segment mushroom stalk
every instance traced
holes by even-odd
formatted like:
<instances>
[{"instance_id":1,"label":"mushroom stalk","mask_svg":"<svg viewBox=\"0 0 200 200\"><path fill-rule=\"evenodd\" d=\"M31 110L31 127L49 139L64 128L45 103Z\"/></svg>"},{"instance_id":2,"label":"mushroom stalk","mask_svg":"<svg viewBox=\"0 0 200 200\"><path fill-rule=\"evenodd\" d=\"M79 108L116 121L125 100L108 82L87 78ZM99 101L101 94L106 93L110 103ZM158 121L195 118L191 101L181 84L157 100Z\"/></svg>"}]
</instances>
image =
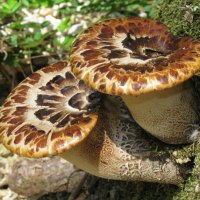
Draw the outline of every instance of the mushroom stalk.
<instances>
[{"instance_id":1,"label":"mushroom stalk","mask_svg":"<svg viewBox=\"0 0 200 200\"><path fill-rule=\"evenodd\" d=\"M198 109L193 89L190 81L187 82L169 89L161 91L157 91L138 96L127 96L123 95L122 98L126 104L130 111L133 117L140 126L154 136L163 141L167 143L176 144L189 143L194 142L198 135L198 129L199 127L197 123L199 120L198 113Z\"/></svg>"},{"instance_id":2,"label":"mushroom stalk","mask_svg":"<svg viewBox=\"0 0 200 200\"><path fill-rule=\"evenodd\" d=\"M104 100L103 105L100 109L99 117L96 125L88 137L80 144L66 152L64 152L61 156L69 161L79 168L88 172L96 176L109 179L120 180L154 182L179 185L183 180L183 174L186 174L186 167L173 162L168 153L159 152L154 149L158 146L152 142L150 138L147 139L142 129L132 120L128 120L127 115L122 112L123 111L118 112L115 106L120 104L109 100L110 99Z\"/></svg>"},{"instance_id":3,"label":"mushroom stalk","mask_svg":"<svg viewBox=\"0 0 200 200\"><path fill-rule=\"evenodd\" d=\"M152 155L152 160L148 157L139 156L135 156L124 151L112 143L112 145L108 144L103 144L105 140L109 139L108 135L104 134L104 138L98 142L100 146L89 150L89 148L86 150L85 148L91 138L95 136L92 133L84 143L80 144L78 148L73 148L61 155L61 157L67 160L72 163L77 167L93 175L103 178L115 180L133 181L154 182L168 184L180 185L184 180L184 176L187 172L187 168L183 166L177 164L172 161L169 157L165 155L154 157ZM87 154L83 154L83 150L87 151ZM99 154L95 153L99 151ZM110 150L113 152L108 152Z\"/></svg>"}]
</instances>

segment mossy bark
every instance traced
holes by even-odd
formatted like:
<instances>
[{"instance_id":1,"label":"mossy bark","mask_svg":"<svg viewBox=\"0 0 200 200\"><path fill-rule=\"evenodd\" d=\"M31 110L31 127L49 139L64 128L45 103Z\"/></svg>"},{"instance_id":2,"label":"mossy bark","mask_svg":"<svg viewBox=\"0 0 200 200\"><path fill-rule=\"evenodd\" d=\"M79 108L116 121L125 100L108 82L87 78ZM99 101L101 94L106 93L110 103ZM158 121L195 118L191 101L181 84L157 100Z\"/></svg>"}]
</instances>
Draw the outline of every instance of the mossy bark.
<instances>
[{"instance_id":1,"label":"mossy bark","mask_svg":"<svg viewBox=\"0 0 200 200\"><path fill-rule=\"evenodd\" d=\"M200 40L200 0L161 0L159 4L155 13L154 18L166 24L169 28L173 34L179 37L192 37ZM195 163L192 175L182 186L181 190L173 196L173 200L200 200L200 141L195 147L195 158L194 163Z\"/></svg>"},{"instance_id":2,"label":"mossy bark","mask_svg":"<svg viewBox=\"0 0 200 200\"><path fill-rule=\"evenodd\" d=\"M157 7L158 8L155 13L154 18L166 24L174 35L182 37L185 36L194 37L192 38L200 39L200 1L198 0L161 0Z\"/></svg>"}]
</instances>

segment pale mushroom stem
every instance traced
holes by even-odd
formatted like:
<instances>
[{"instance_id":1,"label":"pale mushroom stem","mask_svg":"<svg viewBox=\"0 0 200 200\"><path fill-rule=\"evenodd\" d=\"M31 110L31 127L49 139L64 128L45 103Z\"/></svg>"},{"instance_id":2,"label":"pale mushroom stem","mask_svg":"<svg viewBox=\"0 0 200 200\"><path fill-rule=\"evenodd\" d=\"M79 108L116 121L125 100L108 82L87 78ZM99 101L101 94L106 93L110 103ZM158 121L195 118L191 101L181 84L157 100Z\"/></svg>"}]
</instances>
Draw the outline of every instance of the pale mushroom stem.
<instances>
[{"instance_id":1,"label":"pale mushroom stem","mask_svg":"<svg viewBox=\"0 0 200 200\"><path fill-rule=\"evenodd\" d=\"M198 116L198 109L197 104L195 98L194 91L190 81L187 82L169 89L164 90L160 91L156 91L142 95L138 96L129 96L123 95L122 98L126 104L130 111L133 117L140 126L147 131L156 137L163 141L167 143L176 144L189 143L194 142L198 135L198 129L199 127L197 123L199 119Z\"/></svg>"},{"instance_id":2,"label":"pale mushroom stem","mask_svg":"<svg viewBox=\"0 0 200 200\"><path fill-rule=\"evenodd\" d=\"M147 182L154 182L179 185L184 179L182 175L187 173L185 166L176 164L170 157L169 153L163 152L159 152L155 150L156 146L151 140L146 138L145 134L139 126L125 114L117 111L116 105L120 106L118 101L116 104L113 100L111 102L108 98L103 100L103 105L100 109L99 117L96 125L90 134L82 143L62 154L61 156L72 163L79 168L99 177L116 180L142 181Z\"/></svg>"}]
</instances>

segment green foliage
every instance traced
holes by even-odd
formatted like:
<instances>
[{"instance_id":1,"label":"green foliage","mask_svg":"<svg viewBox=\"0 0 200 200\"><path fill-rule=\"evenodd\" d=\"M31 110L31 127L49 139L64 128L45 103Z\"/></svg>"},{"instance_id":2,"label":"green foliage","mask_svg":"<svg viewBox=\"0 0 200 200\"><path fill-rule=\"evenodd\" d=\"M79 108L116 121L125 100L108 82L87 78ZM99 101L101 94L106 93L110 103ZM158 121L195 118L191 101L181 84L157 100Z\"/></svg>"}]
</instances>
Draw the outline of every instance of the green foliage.
<instances>
[{"instance_id":1,"label":"green foliage","mask_svg":"<svg viewBox=\"0 0 200 200\"><path fill-rule=\"evenodd\" d=\"M68 34L68 31L77 20L76 15L82 15L87 24L90 25L95 22L94 17L89 18L87 14L95 13L96 20L99 20L98 15L105 19L113 17L136 16L142 11L150 14L152 9L151 1L139 0L123 0L125 1L117 0L72 0L68 1L62 0L19 0L21 1L13 0L9 0L0 2L0 35L2 42L0 46L0 61L14 67L18 66L19 62L27 62L27 57L30 58L34 55L41 55L44 51L50 54L66 53L70 48L78 31L72 34ZM40 16L44 18L48 15L48 12L52 12L52 16L55 10L55 6L57 6L57 15L53 18L57 19L57 22L52 22L51 18L41 21ZM36 13L41 12L35 20L32 20L30 14ZM49 11L42 11L41 8L43 9L47 8ZM7 54L7 60L4 60Z\"/></svg>"},{"instance_id":2,"label":"green foliage","mask_svg":"<svg viewBox=\"0 0 200 200\"><path fill-rule=\"evenodd\" d=\"M16 0L7 0L9 1L0 3L0 6L2 6L1 15L2 16L10 15L16 12L20 9L21 5L21 3L20 3Z\"/></svg>"},{"instance_id":3,"label":"green foliage","mask_svg":"<svg viewBox=\"0 0 200 200\"><path fill-rule=\"evenodd\" d=\"M69 17L62 19L62 20L58 27L58 31L63 32L68 29L70 28L71 24L71 22L70 17Z\"/></svg>"},{"instance_id":4,"label":"green foliage","mask_svg":"<svg viewBox=\"0 0 200 200\"><path fill-rule=\"evenodd\" d=\"M137 13L138 15L138 9L144 7L148 5L147 1L143 0L124 0L126 1L117 0L113 1L109 0L100 1L102 0L97 0L83 1L73 0L72 2L71 0L72 6L71 5L69 9L70 9L72 13L79 5L80 9L80 12L86 14L92 10L92 12L96 12L100 11L105 12L119 12L125 14L125 16L132 16Z\"/></svg>"}]
</instances>

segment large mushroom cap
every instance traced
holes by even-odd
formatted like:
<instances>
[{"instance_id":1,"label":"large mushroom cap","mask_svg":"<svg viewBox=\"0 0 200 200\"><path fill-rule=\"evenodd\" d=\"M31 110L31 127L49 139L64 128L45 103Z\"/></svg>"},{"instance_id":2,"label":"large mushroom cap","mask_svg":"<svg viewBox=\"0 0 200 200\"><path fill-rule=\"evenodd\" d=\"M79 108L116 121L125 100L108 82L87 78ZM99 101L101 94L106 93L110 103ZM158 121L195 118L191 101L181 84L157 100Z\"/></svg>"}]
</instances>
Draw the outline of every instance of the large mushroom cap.
<instances>
[{"instance_id":1,"label":"large mushroom cap","mask_svg":"<svg viewBox=\"0 0 200 200\"><path fill-rule=\"evenodd\" d=\"M0 140L7 148L16 153L24 156L33 157L41 157L61 153L81 142L90 132L95 125L97 120L97 113L98 103L100 99L99 95L95 92L87 88L83 82L76 79L70 71L70 68L66 62L59 62L35 72L31 76L27 78L14 89L6 100L2 108L0 118Z\"/></svg>"},{"instance_id":2,"label":"large mushroom cap","mask_svg":"<svg viewBox=\"0 0 200 200\"><path fill-rule=\"evenodd\" d=\"M81 79L92 88L100 91L106 93L119 95L123 94L132 95L136 95L156 90L160 90L174 86L190 78L200 67L200 42L192 39L177 39L173 37L165 25L153 20L137 18L126 18L122 19L113 19L95 25L81 34L76 41L73 46L70 57L70 62L73 71L76 76Z\"/></svg>"}]
</instances>

